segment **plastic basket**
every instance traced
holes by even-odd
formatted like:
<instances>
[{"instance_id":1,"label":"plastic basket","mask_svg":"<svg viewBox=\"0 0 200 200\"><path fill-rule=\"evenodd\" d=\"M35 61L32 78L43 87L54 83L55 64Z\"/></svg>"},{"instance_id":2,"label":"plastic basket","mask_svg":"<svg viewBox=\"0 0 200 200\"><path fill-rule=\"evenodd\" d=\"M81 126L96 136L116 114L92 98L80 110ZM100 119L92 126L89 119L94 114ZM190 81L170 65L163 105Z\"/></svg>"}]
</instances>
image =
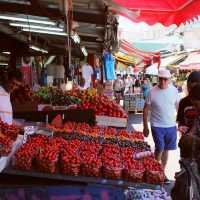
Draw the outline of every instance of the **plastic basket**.
<instances>
[{"instance_id":1,"label":"plastic basket","mask_svg":"<svg viewBox=\"0 0 200 200\"><path fill-rule=\"evenodd\" d=\"M121 179L122 175L122 168L113 168L103 167L103 175L105 178L112 179Z\"/></svg>"},{"instance_id":2,"label":"plastic basket","mask_svg":"<svg viewBox=\"0 0 200 200\"><path fill-rule=\"evenodd\" d=\"M100 166L98 167L90 166L83 164L81 167L81 173L84 177L85 176L100 177L101 175L101 167Z\"/></svg>"},{"instance_id":3,"label":"plastic basket","mask_svg":"<svg viewBox=\"0 0 200 200\"><path fill-rule=\"evenodd\" d=\"M61 165L61 173L67 175L78 176L80 171L80 164L74 164L66 163L62 162Z\"/></svg>"},{"instance_id":4,"label":"plastic basket","mask_svg":"<svg viewBox=\"0 0 200 200\"><path fill-rule=\"evenodd\" d=\"M164 172L158 171L149 171L149 170L145 172L145 179L146 183L151 184L163 184L165 175L164 176Z\"/></svg>"},{"instance_id":5,"label":"plastic basket","mask_svg":"<svg viewBox=\"0 0 200 200\"><path fill-rule=\"evenodd\" d=\"M37 160L36 162L37 170L42 172L49 173L56 173L58 171L57 160L53 161L47 160Z\"/></svg>"},{"instance_id":6,"label":"plastic basket","mask_svg":"<svg viewBox=\"0 0 200 200\"><path fill-rule=\"evenodd\" d=\"M124 180L134 182L140 183L143 182L144 173L145 171L138 170L134 169L124 169L123 172L123 176Z\"/></svg>"}]
</instances>

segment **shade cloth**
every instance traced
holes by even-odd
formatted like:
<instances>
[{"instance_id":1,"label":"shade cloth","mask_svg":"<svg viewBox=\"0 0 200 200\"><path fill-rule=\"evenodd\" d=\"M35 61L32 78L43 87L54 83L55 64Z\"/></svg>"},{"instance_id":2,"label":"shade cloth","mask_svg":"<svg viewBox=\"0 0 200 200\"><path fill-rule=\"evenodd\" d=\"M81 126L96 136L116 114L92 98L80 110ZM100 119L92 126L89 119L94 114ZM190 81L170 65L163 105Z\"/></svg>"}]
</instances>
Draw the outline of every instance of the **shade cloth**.
<instances>
[{"instance_id":1,"label":"shade cloth","mask_svg":"<svg viewBox=\"0 0 200 200\"><path fill-rule=\"evenodd\" d=\"M122 8L121 15L126 16L132 20L136 22L145 22L151 25L155 24L156 23L160 23L166 26L172 25L173 24L180 25L180 24L193 19L199 15L200 13L200 0L111 0L115 3L123 8L123 7L127 8L135 13L139 13L139 15L133 14L132 18L129 13L128 17L126 13L127 12L124 12Z\"/></svg>"}]
</instances>

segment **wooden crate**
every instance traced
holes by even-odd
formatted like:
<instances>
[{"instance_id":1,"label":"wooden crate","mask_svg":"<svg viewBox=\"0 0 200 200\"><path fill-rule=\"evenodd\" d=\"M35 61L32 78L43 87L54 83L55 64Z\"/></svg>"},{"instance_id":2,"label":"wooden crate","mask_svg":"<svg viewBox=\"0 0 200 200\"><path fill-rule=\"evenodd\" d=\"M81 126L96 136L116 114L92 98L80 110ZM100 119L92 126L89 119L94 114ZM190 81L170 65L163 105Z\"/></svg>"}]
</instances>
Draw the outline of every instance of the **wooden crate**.
<instances>
[{"instance_id":1,"label":"wooden crate","mask_svg":"<svg viewBox=\"0 0 200 200\"><path fill-rule=\"evenodd\" d=\"M38 103L34 102L25 102L23 103L14 103L12 104L13 112L28 112L37 111L38 109Z\"/></svg>"}]
</instances>

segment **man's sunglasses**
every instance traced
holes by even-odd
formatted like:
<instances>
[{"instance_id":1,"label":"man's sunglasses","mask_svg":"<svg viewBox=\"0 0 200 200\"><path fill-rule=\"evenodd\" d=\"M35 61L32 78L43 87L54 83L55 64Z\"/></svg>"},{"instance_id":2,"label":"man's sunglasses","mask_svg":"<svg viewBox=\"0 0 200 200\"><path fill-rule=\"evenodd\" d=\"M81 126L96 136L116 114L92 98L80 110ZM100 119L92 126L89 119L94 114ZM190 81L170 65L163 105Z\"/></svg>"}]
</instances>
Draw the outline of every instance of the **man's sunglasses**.
<instances>
[{"instance_id":1,"label":"man's sunglasses","mask_svg":"<svg viewBox=\"0 0 200 200\"><path fill-rule=\"evenodd\" d=\"M159 76L159 80L164 80L165 81L170 80L168 78L160 77Z\"/></svg>"}]
</instances>

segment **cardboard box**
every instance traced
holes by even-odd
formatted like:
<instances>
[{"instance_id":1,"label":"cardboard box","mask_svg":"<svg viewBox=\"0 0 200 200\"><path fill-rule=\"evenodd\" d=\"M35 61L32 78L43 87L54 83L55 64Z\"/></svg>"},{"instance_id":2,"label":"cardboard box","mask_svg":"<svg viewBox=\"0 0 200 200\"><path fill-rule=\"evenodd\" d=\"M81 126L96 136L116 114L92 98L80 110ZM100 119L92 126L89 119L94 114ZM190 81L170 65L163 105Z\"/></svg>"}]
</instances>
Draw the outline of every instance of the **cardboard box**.
<instances>
[{"instance_id":1,"label":"cardboard box","mask_svg":"<svg viewBox=\"0 0 200 200\"><path fill-rule=\"evenodd\" d=\"M53 108L51 104L39 104L38 107L38 111L43 111L44 108L47 107L54 109Z\"/></svg>"},{"instance_id":2,"label":"cardboard box","mask_svg":"<svg viewBox=\"0 0 200 200\"><path fill-rule=\"evenodd\" d=\"M122 118L112 117L104 116L96 115L96 121L98 126L104 126L119 127L127 127L127 125L128 119L126 118Z\"/></svg>"}]
</instances>

